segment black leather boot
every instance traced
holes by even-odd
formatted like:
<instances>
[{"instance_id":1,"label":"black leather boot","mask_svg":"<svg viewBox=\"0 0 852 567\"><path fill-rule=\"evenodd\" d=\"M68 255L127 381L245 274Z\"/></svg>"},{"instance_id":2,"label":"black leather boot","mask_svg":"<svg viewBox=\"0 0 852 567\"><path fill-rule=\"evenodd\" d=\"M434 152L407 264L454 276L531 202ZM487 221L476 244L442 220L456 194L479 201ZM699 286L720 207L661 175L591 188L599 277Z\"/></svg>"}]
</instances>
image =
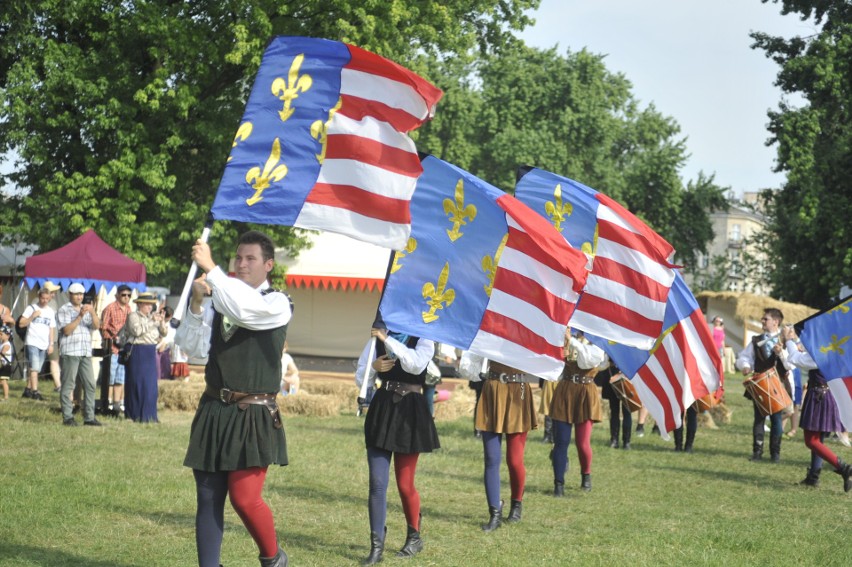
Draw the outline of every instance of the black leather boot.
<instances>
[{"instance_id":1,"label":"black leather boot","mask_svg":"<svg viewBox=\"0 0 852 567\"><path fill-rule=\"evenodd\" d=\"M375 532L371 532L370 536L371 544L371 548L368 557L364 560L363 565L372 565L381 562L384 548L384 542L387 531L385 526L384 531L381 535Z\"/></svg>"},{"instance_id":2,"label":"black leather boot","mask_svg":"<svg viewBox=\"0 0 852 567\"><path fill-rule=\"evenodd\" d=\"M499 507L490 506L488 507L489 513L489 521L486 523L481 525L482 530L486 532L490 532L500 527L502 523L502 519L501 515L502 513L503 501L501 500Z\"/></svg>"},{"instance_id":3,"label":"black leather boot","mask_svg":"<svg viewBox=\"0 0 852 567\"><path fill-rule=\"evenodd\" d=\"M592 488L591 483L591 474L581 474L581 490L586 492L590 492Z\"/></svg>"},{"instance_id":4,"label":"black leather boot","mask_svg":"<svg viewBox=\"0 0 852 567\"><path fill-rule=\"evenodd\" d=\"M780 461L780 453L781 449L782 437L780 436L770 436L770 448L771 462L776 463Z\"/></svg>"},{"instance_id":5,"label":"black leather boot","mask_svg":"<svg viewBox=\"0 0 852 567\"><path fill-rule=\"evenodd\" d=\"M268 558L263 557L259 555L259 559L261 567L287 567L288 563L288 557L284 550L279 547L278 551L275 556Z\"/></svg>"},{"instance_id":6,"label":"black leather boot","mask_svg":"<svg viewBox=\"0 0 852 567\"><path fill-rule=\"evenodd\" d=\"M764 440L763 442L763 436L758 437L760 438L755 437L753 443L753 453L749 460L752 461L758 461L762 460Z\"/></svg>"},{"instance_id":7,"label":"black leather boot","mask_svg":"<svg viewBox=\"0 0 852 567\"><path fill-rule=\"evenodd\" d=\"M841 475L844 481L844 491L849 492L852 488L852 464L846 463L838 458L838 466L835 471L837 474Z\"/></svg>"},{"instance_id":8,"label":"black leather boot","mask_svg":"<svg viewBox=\"0 0 852 567\"><path fill-rule=\"evenodd\" d=\"M522 501L512 499L510 506L510 511L505 522L510 523L515 523L521 521L522 511Z\"/></svg>"},{"instance_id":9,"label":"black leather boot","mask_svg":"<svg viewBox=\"0 0 852 567\"><path fill-rule=\"evenodd\" d=\"M807 486L815 487L819 487L819 480L821 469L813 469L809 468L807 472L806 476L799 484Z\"/></svg>"},{"instance_id":10,"label":"black leather boot","mask_svg":"<svg viewBox=\"0 0 852 567\"><path fill-rule=\"evenodd\" d=\"M415 529L409 525L407 531L407 537L404 545L400 551L396 553L396 557L411 557L420 552L423 548L423 541L420 535L420 531Z\"/></svg>"},{"instance_id":11,"label":"black leather boot","mask_svg":"<svg viewBox=\"0 0 852 567\"><path fill-rule=\"evenodd\" d=\"M545 416L545 420L544 433L542 441L544 443L553 444L552 420L550 416Z\"/></svg>"},{"instance_id":12,"label":"black leather boot","mask_svg":"<svg viewBox=\"0 0 852 567\"><path fill-rule=\"evenodd\" d=\"M696 433L694 429L687 427L685 442L684 447L684 452L689 453L693 453L693 446Z\"/></svg>"},{"instance_id":13,"label":"black leather boot","mask_svg":"<svg viewBox=\"0 0 852 567\"><path fill-rule=\"evenodd\" d=\"M679 427L673 431L675 443L674 452L681 452L683 449L683 427Z\"/></svg>"},{"instance_id":14,"label":"black leather boot","mask_svg":"<svg viewBox=\"0 0 852 567\"><path fill-rule=\"evenodd\" d=\"M556 497L560 497L564 496L564 482L554 481L554 487L553 496Z\"/></svg>"}]
</instances>

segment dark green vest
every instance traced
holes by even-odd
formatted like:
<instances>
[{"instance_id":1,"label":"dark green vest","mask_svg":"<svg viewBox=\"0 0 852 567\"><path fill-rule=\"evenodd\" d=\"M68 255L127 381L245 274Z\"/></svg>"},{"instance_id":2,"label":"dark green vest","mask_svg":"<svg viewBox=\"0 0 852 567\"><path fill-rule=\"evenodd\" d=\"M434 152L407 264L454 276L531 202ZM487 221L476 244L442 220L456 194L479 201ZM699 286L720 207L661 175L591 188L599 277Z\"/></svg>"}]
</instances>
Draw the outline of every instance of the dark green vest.
<instances>
[{"instance_id":1,"label":"dark green vest","mask_svg":"<svg viewBox=\"0 0 852 567\"><path fill-rule=\"evenodd\" d=\"M208 362L205 371L205 380L208 385L216 389L227 388L236 391L254 393L274 393L279 391L282 373L281 360L288 325L268 330L250 330L237 326L231 336L225 340L221 314L216 312L213 319L213 325Z\"/></svg>"}]
</instances>

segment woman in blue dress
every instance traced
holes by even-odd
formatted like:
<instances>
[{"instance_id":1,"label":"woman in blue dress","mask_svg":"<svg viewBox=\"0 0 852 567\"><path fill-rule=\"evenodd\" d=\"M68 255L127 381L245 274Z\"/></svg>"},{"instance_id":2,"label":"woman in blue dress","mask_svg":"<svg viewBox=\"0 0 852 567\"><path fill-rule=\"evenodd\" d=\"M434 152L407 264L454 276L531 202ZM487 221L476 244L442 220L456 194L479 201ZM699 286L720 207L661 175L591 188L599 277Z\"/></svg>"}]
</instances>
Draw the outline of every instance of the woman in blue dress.
<instances>
[{"instance_id":1,"label":"woman in blue dress","mask_svg":"<svg viewBox=\"0 0 852 567\"><path fill-rule=\"evenodd\" d=\"M132 344L132 354L126 367L125 388L125 417L137 422L157 422L158 379L159 373L156 347L160 340L166 336L168 330L161 313L156 310L158 300L154 293L142 293L136 298L137 310L128 315L124 330L125 343Z\"/></svg>"}]
</instances>

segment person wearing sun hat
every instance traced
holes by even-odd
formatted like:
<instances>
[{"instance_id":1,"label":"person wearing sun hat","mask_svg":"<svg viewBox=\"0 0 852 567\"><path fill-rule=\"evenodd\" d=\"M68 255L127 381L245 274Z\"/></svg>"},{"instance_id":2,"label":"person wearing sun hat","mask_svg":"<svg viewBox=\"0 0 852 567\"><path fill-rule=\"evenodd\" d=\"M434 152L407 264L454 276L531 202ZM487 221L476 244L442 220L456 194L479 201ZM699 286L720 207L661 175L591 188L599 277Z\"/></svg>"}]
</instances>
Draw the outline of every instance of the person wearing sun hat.
<instances>
[{"instance_id":1,"label":"person wearing sun hat","mask_svg":"<svg viewBox=\"0 0 852 567\"><path fill-rule=\"evenodd\" d=\"M125 387L125 417L137 422L157 422L158 376L158 369L156 347L162 337L166 336L168 330L161 314L156 308L158 303L157 295L148 291L139 294L135 300L137 310L128 314L125 329L125 340L132 345L132 353L126 366Z\"/></svg>"},{"instance_id":2,"label":"person wearing sun hat","mask_svg":"<svg viewBox=\"0 0 852 567\"><path fill-rule=\"evenodd\" d=\"M84 425L95 426L103 425L95 418L94 412L96 383L92 363L92 333L100 328L100 321L92 303L83 303L85 289L81 283L73 283L67 289L69 301L60 308L56 317L59 334L61 381L60 403L62 411L63 425L76 427L77 423L73 417L72 395L77 379L81 379L84 395L83 413Z\"/></svg>"}]
</instances>

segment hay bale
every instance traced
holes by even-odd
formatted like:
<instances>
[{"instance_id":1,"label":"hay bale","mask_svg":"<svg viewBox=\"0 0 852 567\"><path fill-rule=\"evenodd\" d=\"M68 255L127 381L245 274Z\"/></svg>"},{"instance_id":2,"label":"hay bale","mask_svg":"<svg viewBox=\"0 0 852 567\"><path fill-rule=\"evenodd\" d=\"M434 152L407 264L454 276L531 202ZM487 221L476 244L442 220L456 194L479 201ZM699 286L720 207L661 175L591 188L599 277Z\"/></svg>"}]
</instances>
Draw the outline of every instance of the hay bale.
<instances>
[{"instance_id":1,"label":"hay bale","mask_svg":"<svg viewBox=\"0 0 852 567\"><path fill-rule=\"evenodd\" d=\"M472 420L476 399L475 392L468 388L457 388L452 391L450 398L446 401L434 404L434 419L437 421L451 421L459 418L469 416Z\"/></svg>"},{"instance_id":2,"label":"hay bale","mask_svg":"<svg viewBox=\"0 0 852 567\"><path fill-rule=\"evenodd\" d=\"M315 395L305 392L301 392L294 395L283 396L279 395L277 398L278 405L281 411L285 415L299 415L317 417L322 417L335 416L340 414L340 401L332 397L321 395Z\"/></svg>"},{"instance_id":3,"label":"hay bale","mask_svg":"<svg viewBox=\"0 0 852 567\"><path fill-rule=\"evenodd\" d=\"M204 390L205 386L203 379L200 382L196 381L185 382L181 381L159 381L159 403L166 409L185 411L196 411L199 400Z\"/></svg>"}]
</instances>

